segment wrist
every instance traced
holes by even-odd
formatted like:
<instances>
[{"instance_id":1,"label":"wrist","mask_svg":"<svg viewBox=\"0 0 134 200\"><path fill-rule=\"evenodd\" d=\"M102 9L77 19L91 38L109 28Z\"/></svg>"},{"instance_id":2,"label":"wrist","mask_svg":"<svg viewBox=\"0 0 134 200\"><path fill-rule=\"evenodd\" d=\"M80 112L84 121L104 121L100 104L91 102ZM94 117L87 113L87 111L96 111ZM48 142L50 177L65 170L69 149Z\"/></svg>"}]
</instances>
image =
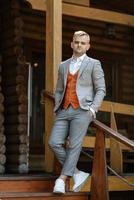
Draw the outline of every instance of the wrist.
<instances>
[{"instance_id":1,"label":"wrist","mask_svg":"<svg viewBox=\"0 0 134 200\"><path fill-rule=\"evenodd\" d=\"M90 108L89 110L91 111L93 117L96 118L96 111L95 113L94 109Z\"/></svg>"}]
</instances>

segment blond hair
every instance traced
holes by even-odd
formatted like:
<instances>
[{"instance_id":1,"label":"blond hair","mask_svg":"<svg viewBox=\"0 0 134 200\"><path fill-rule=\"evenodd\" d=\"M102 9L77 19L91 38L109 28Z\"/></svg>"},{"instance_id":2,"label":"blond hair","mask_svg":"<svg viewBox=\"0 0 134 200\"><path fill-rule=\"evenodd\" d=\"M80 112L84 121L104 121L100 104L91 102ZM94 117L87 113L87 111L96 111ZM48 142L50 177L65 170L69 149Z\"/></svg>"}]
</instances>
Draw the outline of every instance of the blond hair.
<instances>
[{"instance_id":1,"label":"blond hair","mask_svg":"<svg viewBox=\"0 0 134 200\"><path fill-rule=\"evenodd\" d=\"M73 41L75 37L76 38L78 36L86 36L89 41L90 41L90 37L89 34L84 31L75 31L73 37Z\"/></svg>"}]
</instances>

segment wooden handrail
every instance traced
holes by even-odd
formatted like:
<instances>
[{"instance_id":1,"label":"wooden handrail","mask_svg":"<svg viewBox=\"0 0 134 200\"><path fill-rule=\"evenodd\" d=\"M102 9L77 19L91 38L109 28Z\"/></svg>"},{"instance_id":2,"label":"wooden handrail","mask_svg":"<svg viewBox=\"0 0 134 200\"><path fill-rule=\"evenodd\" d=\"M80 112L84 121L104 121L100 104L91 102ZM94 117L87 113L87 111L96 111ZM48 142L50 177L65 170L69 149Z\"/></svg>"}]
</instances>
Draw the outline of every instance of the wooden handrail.
<instances>
[{"instance_id":1,"label":"wooden handrail","mask_svg":"<svg viewBox=\"0 0 134 200\"><path fill-rule=\"evenodd\" d=\"M54 94L48 91L44 90L43 91L44 97L47 98L48 98L54 102Z\"/></svg>"},{"instance_id":2,"label":"wooden handrail","mask_svg":"<svg viewBox=\"0 0 134 200\"><path fill-rule=\"evenodd\" d=\"M93 126L96 127L96 128L101 130L105 133L111 137L112 137L118 141L133 149L134 151L134 142L129 139L128 138L113 130L109 127L97 120L94 120L93 122Z\"/></svg>"}]
</instances>

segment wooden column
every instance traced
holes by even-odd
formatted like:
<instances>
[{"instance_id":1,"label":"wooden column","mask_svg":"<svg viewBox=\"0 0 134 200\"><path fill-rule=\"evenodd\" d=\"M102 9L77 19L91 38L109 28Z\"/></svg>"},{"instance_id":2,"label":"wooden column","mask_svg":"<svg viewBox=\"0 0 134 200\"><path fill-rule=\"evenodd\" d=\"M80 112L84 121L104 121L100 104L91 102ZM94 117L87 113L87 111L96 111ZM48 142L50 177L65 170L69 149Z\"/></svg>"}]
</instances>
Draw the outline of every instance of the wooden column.
<instances>
[{"instance_id":1,"label":"wooden column","mask_svg":"<svg viewBox=\"0 0 134 200\"><path fill-rule=\"evenodd\" d=\"M58 69L59 64L61 60L62 40L62 0L46 0L47 11L46 12L46 70L45 85L45 89L48 91L53 93L55 89L57 79ZM53 154L49 148L48 145L48 139L51 132L52 123L53 119L53 103L50 99L46 99L45 104L45 170L49 172L53 171Z\"/></svg>"},{"instance_id":2,"label":"wooden column","mask_svg":"<svg viewBox=\"0 0 134 200\"><path fill-rule=\"evenodd\" d=\"M107 172L106 161L105 144L105 137L102 130L97 129L96 135L96 139L94 152L94 156L92 172L91 183L91 200L109 200L108 187Z\"/></svg>"}]
</instances>

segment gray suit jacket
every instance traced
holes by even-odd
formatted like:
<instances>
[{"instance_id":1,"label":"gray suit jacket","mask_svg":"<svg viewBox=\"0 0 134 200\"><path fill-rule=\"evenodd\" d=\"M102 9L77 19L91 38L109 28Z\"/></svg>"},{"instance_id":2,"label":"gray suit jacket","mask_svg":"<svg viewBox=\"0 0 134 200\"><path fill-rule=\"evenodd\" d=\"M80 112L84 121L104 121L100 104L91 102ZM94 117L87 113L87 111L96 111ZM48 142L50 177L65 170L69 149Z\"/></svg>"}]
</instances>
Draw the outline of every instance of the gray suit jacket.
<instances>
[{"instance_id":1,"label":"gray suit jacket","mask_svg":"<svg viewBox=\"0 0 134 200\"><path fill-rule=\"evenodd\" d=\"M96 113L101 104L106 92L105 87L104 73L103 72L100 61L97 60L89 57L86 55L83 60L79 70L78 75L76 86L76 91L78 98L80 106L82 109L89 110L89 108L92 108ZM68 66L69 66L71 59L71 58L61 63L59 67L57 84L55 94L55 104L54 111L56 112L59 108L62 102L64 95L66 87L67 79Z\"/></svg>"}]
</instances>

